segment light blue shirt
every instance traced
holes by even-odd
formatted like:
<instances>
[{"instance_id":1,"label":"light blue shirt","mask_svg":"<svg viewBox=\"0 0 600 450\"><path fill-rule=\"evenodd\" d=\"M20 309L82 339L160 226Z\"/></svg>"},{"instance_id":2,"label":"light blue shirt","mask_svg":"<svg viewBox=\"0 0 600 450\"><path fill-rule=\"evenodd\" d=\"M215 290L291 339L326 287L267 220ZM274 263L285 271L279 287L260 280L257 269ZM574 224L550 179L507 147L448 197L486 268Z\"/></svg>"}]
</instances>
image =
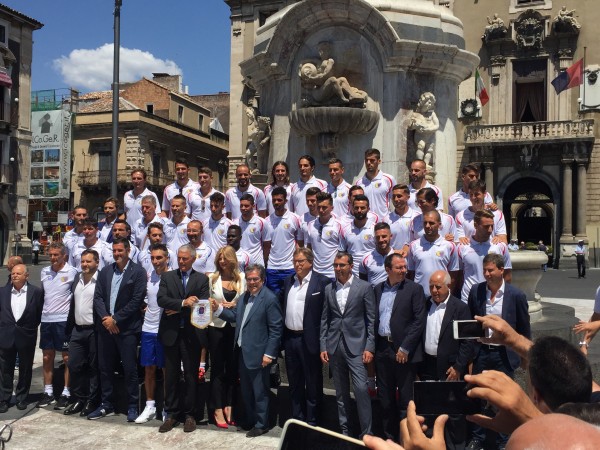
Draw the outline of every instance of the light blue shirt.
<instances>
[{"instance_id":1,"label":"light blue shirt","mask_svg":"<svg viewBox=\"0 0 600 450\"><path fill-rule=\"evenodd\" d=\"M117 295L121 284L124 272L126 271L130 263L129 259L127 263L122 272L119 270L117 265L118 264L114 263L113 268L113 275L111 283L110 300L110 314L114 316L114 310L116 302Z\"/></svg>"},{"instance_id":2,"label":"light blue shirt","mask_svg":"<svg viewBox=\"0 0 600 450\"><path fill-rule=\"evenodd\" d=\"M253 305L255 298L254 294L253 296L252 294L249 298L245 308L241 326L240 329L237 343L240 348L242 345L242 334L243 326L244 326L248 315Z\"/></svg>"},{"instance_id":3,"label":"light blue shirt","mask_svg":"<svg viewBox=\"0 0 600 450\"><path fill-rule=\"evenodd\" d=\"M391 336L390 324L393 306L399 285L390 286L388 280L386 280L383 285L381 299L379 305L379 310L380 318L378 330L378 334L384 337Z\"/></svg>"}]
</instances>

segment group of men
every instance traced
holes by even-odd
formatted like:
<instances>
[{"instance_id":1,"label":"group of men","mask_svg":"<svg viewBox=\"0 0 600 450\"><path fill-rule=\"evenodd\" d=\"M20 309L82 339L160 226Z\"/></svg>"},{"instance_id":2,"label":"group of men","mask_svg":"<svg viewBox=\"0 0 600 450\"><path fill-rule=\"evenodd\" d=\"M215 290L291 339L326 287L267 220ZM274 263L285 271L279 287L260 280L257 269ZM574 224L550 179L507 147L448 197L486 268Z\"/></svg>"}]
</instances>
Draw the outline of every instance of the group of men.
<instances>
[{"instance_id":1,"label":"group of men","mask_svg":"<svg viewBox=\"0 0 600 450\"><path fill-rule=\"evenodd\" d=\"M365 173L353 186L344 180L344 163L338 159L329 160L330 183L314 177L315 160L308 154L298 160L299 181L290 184L288 164L280 161L273 165L273 182L263 191L252 185L250 167L241 164L236 170L236 185L223 194L213 188L210 168L199 168L198 183L189 179L189 166L184 160L175 163L176 180L165 188L162 203L146 186L144 169L132 171L132 189L123 197L124 218L119 217L120 201L111 197L104 202L105 217L99 224L87 218L86 208L74 208L75 227L49 249L50 265L41 272L42 291L27 282L27 268L17 263L1 300L13 308L0 307L1 328L11 330L11 339L0 342L1 412L8 410L16 355L20 354L17 408L26 407L37 326L41 322L40 346L43 351L44 394L38 404L97 419L114 413L113 377L120 358L128 391L128 421L145 422L156 416L155 391L157 369L165 369L165 417L159 431L168 432L182 420L185 431L194 431L196 382L205 378L207 337L190 323L190 315L198 300L209 298L208 273L214 272L216 251L229 244L235 249L240 271L245 271L247 291L233 310L213 303L215 316L237 323L235 341L240 357L240 377L250 437L268 431L268 370L283 347L292 397L292 416L316 424L322 393L321 364L330 364L336 389L340 427L348 435L349 378L351 374L362 435L372 433L371 397L377 392L385 412L383 418L387 437L398 437L398 418L405 416L415 378L460 380L472 360L475 370L500 369L511 375L518 363L509 350L491 345L462 345L450 338L449 322L489 314L500 314L521 334L529 337L529 323L525 296L510 285L510 257L507 249L505 224L474 164L462 169L462 189L448 198L448 214L444 214L442 190L427 181L427 166L421 159L411 162L409 184L397 184L393 176L381 172L381 152L371 148L365 152ZM60 351L66 366L63 392L54 394L52 378L56 351ZM137 347L141 341L140 362L145 368L146 408L138 412ZM183 398L177 388L182 368L186 389ZM23 317L13 313L27 296Z\"/></svg>"}]
</instances>

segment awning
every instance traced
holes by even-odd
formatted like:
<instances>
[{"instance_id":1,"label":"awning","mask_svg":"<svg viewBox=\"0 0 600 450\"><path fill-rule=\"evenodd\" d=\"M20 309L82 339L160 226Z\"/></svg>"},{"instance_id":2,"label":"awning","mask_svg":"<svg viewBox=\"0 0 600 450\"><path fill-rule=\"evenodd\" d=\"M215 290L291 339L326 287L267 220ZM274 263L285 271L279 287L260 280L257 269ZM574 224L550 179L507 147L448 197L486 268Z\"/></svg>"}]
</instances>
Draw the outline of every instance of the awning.
<instances>
[{"instance_id":1,"label":"awning","mask_svg":"<svg viewBox=\"0 0 600 450\"><path fill-rule=\"evenodd\" d=\"M9 88L13 87L12 86L12 80L8 74L6 72L0 71L0 85Z\"/></svg>"}]
</instances>

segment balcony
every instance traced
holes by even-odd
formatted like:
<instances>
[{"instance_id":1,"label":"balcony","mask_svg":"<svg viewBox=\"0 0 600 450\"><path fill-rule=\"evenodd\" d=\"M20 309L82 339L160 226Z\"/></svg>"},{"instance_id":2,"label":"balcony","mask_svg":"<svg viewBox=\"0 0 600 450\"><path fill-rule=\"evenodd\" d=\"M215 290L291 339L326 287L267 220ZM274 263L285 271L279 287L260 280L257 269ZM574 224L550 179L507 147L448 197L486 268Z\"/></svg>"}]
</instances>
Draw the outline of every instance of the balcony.
<instances>
[{"instance_id":1,"label":"balcony","mask_svg":"<svg viewBox=\"0 0 600 450\"><path fill-rule=\"evenodd\" d=\"M464 140L465 146L515 145L516 141L520 144L527 144L549 142L563 142L587 140L594 141L594 120L589 118L584 120L554 121L488 125L472 125L466 127Z\"/></svg>"},{"instance_id":2,"label":"balcony","mask_svg":"<svg viewBox=\"0 0 600 450\"><path fill-rule=\"evenodd\" d=\"M107 170L97 171L87 170L89 171L79 171L75 181L82 190L104 190L110 188L112 177L111 172ZM167 175L160 175L148 174L147 179L147 186L153 190L162 190L168 184L174 182L174 177ZM120 190L124 190L130 188L131 173L131 169L119 169L117 172L117 184Z\"/></svg>"}]
</instances>

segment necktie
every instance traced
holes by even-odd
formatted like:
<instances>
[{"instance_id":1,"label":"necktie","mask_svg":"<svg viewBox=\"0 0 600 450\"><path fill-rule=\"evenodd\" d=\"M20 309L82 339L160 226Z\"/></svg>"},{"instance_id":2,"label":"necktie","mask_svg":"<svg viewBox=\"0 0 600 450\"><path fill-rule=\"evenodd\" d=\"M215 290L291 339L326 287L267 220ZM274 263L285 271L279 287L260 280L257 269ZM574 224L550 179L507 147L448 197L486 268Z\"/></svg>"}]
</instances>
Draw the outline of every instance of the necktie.
<instances>
[{"instance_id":1,"label":"necktie","mask_svg":"<svg viewBox=\"0 0 600 450\"><path fill-rule=\"evenodd\" d=\"M188 278L187 272L182 272L181 276L182 278L182 282L184 290L184 294L186 292L187 280L187 276Z\"/></svg>"}]
</instances>

